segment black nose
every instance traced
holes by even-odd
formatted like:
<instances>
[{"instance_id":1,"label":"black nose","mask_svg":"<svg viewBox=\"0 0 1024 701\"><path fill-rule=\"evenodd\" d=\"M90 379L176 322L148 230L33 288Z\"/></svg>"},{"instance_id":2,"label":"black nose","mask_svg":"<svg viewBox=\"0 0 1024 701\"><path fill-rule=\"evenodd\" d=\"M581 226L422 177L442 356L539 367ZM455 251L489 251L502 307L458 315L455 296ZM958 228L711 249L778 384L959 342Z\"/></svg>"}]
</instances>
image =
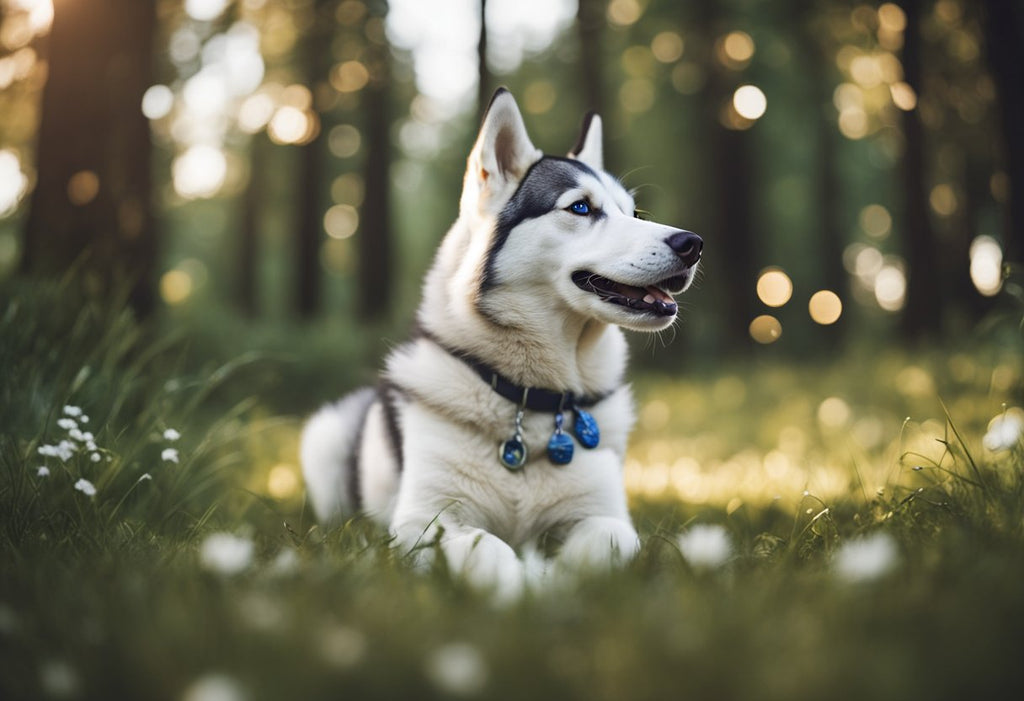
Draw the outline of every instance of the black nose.
<instances>
[{"instance_id":1,"label":"black nose","mask_svg":"<svg viewBox=\"0 0 1024 701\"><path fill-rule=\"evenodd\" d=\"M680 231L668 237L665 241L670 248L679 256L686 265L693 266L700 260L703 242L700 236L688 231Z\"/></svg>"}]
</instances>

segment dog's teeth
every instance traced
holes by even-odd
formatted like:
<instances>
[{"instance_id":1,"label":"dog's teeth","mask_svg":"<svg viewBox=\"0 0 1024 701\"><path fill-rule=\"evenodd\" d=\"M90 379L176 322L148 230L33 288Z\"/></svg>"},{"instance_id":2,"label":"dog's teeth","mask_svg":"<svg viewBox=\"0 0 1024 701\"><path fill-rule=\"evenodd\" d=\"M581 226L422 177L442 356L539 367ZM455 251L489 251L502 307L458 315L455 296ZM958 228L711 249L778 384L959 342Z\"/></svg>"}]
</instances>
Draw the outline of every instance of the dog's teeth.
<instances>
[{"instance_id":1,"label":"dog's teeth","mask_svg":"<svg viewBox=\"0 0 1024 701\"><path fill-rule=\"evenodd\" d=\"M646 303L651 304L655 302L655 299L653 295L649 294L648 294L642 299Z\"/></svg>"}]
</instances>

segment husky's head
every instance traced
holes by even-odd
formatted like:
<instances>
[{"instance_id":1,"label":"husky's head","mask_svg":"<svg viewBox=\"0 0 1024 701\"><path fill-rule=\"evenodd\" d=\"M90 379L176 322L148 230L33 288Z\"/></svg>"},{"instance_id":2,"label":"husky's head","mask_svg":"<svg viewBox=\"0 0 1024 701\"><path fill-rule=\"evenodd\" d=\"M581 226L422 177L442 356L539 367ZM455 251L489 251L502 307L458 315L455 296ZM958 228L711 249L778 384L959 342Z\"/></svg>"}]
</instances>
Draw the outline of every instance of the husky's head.
<instances>
[{"instance_id":1,"label":"husky's head","mask_svg":"<svg viewBox=\"0 0 1024 701\"><path fill-rule=\"evenodd\" d=\"M670 325L678 313L673 295L684 291L693 280L701 254L702 240L693 233L637 218L633 198L616 179L603 170L601 120L596 114L587 116L577 146L565 157L544 156L531 142L513 96L502 88L493 98L468 161L459 213L476 239L462 251L471 258L478 256L472 273L477 311L498 324L513 325L543 307L545 313L558 312L643 331L658 331Z\"/></svg>"}]
</instances>

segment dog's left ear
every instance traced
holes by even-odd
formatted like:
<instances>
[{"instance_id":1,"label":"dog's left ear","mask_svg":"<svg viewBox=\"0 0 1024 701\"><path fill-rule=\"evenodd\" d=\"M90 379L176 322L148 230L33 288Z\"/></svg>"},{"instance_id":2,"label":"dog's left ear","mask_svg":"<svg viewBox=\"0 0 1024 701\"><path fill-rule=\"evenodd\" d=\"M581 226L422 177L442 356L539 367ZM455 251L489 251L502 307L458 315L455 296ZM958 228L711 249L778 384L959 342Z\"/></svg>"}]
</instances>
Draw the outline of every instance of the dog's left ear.
<instances>
[{"instance_id":1,"label":"dog's left ear","mask_svg":"<svg viewBox=\"0 0 1024 701\"><path fill-rule=\"evenodd\" d=\"M598 114L592 111L585 116L582 126L580 135L576 145L569 154L570 157L581 161L595 170L603 170L602 121Z\"/></svg>"},{"instance_id":2,"label":"dog's left ear","mask_svg":"<svg viewBox=\"0 0 1024 701\"><path fill-rule=\"evenodd\" d=\"M510 196L529 168L544 155L531 143L516 101L508 90L500 87L494 95L484 117L480 132L468 160L468 167L464 184L465 192L475 191L480 201L488 205L502 206L505 197Z\"/></svg>"}]
</instances>

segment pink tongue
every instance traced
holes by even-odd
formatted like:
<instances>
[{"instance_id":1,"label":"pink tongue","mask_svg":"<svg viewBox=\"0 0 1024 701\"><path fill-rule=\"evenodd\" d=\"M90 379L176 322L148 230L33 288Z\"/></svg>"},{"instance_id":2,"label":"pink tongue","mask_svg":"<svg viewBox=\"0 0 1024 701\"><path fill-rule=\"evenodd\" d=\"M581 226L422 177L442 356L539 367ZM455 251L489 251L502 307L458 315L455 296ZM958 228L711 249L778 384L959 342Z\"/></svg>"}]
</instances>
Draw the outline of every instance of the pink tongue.
<instances>
[{"instance_id":1,"label":"pink tongue","mask_svg":"<svg viewBox=\"0 0 1024 701\"><path fill-rule=\"evenodd\" d=\"M667 304L674 303L674 299L668 294L654 285L645 287L648 295L661 302Z\"/></svg>"}]
</instances>

